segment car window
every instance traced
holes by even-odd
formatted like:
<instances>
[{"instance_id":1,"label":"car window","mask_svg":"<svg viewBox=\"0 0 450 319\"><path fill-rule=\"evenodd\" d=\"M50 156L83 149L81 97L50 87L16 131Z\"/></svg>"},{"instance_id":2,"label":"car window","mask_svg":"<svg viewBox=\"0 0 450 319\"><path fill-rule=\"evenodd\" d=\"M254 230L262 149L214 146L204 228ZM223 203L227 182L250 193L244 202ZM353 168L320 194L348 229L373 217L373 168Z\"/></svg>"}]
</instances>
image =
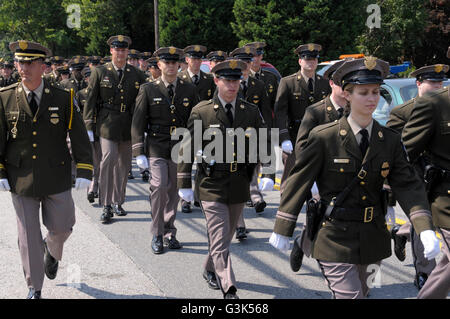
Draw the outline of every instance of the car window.
<instances>
[{"instance_id":1,"label":"car window","mask_svg":"<svg viewBox=\"0 0 450 319\"><path fill-rule=\"evenodd\" d=\"M201 64L200 68L203 72L208 73L210 72L210 68L208 64Z\"/></svg>"},{"instance_id":2,"label":"car window","mask_svg":"<svg viewBox=\"0 0 450 319\"><path fill-rule=\"evenodd\" d=\"M382 87L380 87L380 99L376 109L372 115L374 119L378 121L381 124L385 126L389 118L390 112L390 111L393 107L393 98L392 96L386 88Z\"/></svg>"},{"instance_id":3,"label":"car window","mask_svg":"<svg viewBox=\"0 0 450 319\"><path fill-rule=\"evenodd\" d=\"M403 101L407 101L417 96L418 91L416 83L411 85L408 85L400 88L400 94L402 98Z\"/></svg>"}]
</instances>

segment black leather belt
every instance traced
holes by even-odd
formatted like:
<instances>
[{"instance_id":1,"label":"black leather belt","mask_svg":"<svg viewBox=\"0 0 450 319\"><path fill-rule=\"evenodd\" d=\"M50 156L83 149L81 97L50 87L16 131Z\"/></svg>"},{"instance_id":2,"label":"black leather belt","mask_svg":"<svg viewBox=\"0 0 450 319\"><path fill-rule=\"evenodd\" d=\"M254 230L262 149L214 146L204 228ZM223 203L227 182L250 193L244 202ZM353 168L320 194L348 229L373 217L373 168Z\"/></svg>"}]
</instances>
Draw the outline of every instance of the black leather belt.
<instances>
[{"instance_id":1,"label":"black leather belt","mask_svg":"<svg viewBox=\"0 0 450 319\"><path fill-rule=\"evenodd\" d=\"M158 125L149 125L149 128L150 132L155 133L165 134L170 135L175 133L176 131L177 126Z\"/></svg>"},{"instance_id":2,"label":"black leather belt","mask_svg":"<svg viewBox=\"0 0 450 319\"><path fill-rule=\"evenodd\" d=\"M245 169L248 166L244 163L230 162L232 163L215 163L213 167L213 170L216 171L223 171L234 172Z\"/></svg>"},{"instance_id":3,"label":"black leather belt","mask_svg":"<svg viewBox=\"0 0 450 319\"><path fill-rule=\"evenodd\" d=\"M346 221L350 221L368 223L373 221L376 217L383 216L382 209L378 206L370 206L372 207L358 208L349 208L335 207L335 208L331 216L331 219Z\"/></svg>"},{"instance_id":4,"label":"black leather belt","mask_svg":"<svg viewBox=\"0 0 450 319\"><path fill-rule=\"evenodd\" d=\"M102 107L109 110L117 112L121 112L122 113L128 111L125 104L118 105L110 104L103 104Z\"/></svg>"}]
</instances>

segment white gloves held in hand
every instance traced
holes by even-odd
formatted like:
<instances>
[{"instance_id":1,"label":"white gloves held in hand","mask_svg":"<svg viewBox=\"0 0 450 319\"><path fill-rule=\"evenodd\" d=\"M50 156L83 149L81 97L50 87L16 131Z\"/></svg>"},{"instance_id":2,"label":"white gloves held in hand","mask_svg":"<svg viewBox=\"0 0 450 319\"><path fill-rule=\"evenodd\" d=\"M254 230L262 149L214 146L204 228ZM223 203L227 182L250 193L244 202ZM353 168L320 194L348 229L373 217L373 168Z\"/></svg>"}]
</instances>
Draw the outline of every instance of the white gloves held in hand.
<instances>
[{"instance_id":1,"label":"white gloves held in hand","mask_svg":"<svg viewBox=\"0 0 450 319\"><path fill-rule=\"evenodd\" d=\"M432 260L433 259L439 254L440 250L440 244L438 239L434 231L432 230L425 230L420 233L420 239L424 247L424 255L428 260Z\"/></svg>"},{"instance_id":2,"label":"white gloves held in hand","mask_svg":"<svg viewBox=\"0 0 450 319\"><path fill-rule=\"evenodd\" d=\"M272 233L271 238L270 236L269 242L273 247L282 251L288 251L290 248L290 242L288 237L276 233Z\"/></svg>"},{"instance_id":3,"label":"white gloves held in hand","mask_svg":"<svg viewBox=\"0 0 450 319\"><path fill-rule=\"evenodd\" d=\"M186 201L187 202L193 202L194 200L194 194L192 189L188 188L180 188L178 192L179 197Z\"/></svg>"},{"instance_id":4,"label":"white gloves held in hand","mask_svg":"<svg viewBox=\"0 0 450 319\"><path fill-rule=\"evenodd\" d=\"M142 169L148 169L149 166L147 158L145 155L140 155L136 157L136 164Z\"/></svg>"},{"instance_id":5,"label":"white gloves held in hand","mask_svg":"<svg viewBox=\"0 0 450 319\"><path fill-rule=\"evenodd\" d=\"M93 131L89 130L87 131L89 139L90 142L94 142L94 136Z\"/></svg>"},{"instance_id":6,"label":"white gloves held in hand","mask_svg":"<svg viewBox=\"0 0 450 319\"><path fill-rule=\"evenodd\" d=\"M293 150L293 146L291 141L290 140L286 140L282 142L281 147L283 151L284 152L288 154L291 154Z\"/></svg>"},{"instance_id":7,"label":"white gloves held in hand","mask_svg":"<svg viewBox=\"0 0 450 319\"><path fill-rule=\"evenodd\" d=\"M7 179L0 179L0 191L10 191L10 187L9 183Z\"/></svg>"},{"instance_id":8,"label":"white gloves held in hand","mask_svg":"<svg viewBox=\"0 0 450 319\"><path fill-rule=\"evenodd\" d=\"M74 188L77 190L87 189L91 184L91 181L87 179L83 178L76 178L75 184Z\"/></svg>"},{"instance_id":9,"label":"white gloves held in hand","mask_svg":"<svg viewBox=\"0 0 450 319\"><path fill-rule=\"evenodd\" d=\"M274 187L274 182L271 178L263 177L265 178L261 178L258 186L260 191L272 191Z\"/></svg>"}]
</instances>

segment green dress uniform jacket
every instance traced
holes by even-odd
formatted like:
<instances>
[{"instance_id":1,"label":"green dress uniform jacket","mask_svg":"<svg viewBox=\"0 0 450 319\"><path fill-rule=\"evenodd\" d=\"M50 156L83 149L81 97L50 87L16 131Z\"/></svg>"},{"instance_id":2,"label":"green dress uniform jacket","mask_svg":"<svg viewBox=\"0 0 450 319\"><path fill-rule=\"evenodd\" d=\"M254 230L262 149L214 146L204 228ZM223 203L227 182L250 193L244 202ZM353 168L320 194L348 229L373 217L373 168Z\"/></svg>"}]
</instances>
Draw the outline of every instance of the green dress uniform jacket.
<instances>
[{"instance_id":1,"label":"green dress uniform jacket","mask_svg":"<svg viewBox=\"0 0 450 319\"><path fill-rule=\"evenodd\" d=\"M426 94L423 97L417 98L409 120L405 126L402 134L402 138L409 157L412 163L425 151L429 160L438 167L447 171L447 176L432 189L431 204L433 221L435 226L443 228L450 229L450 105L449 88L447 87L440 90Z\"/></svg>"},{"instance_id":2,"label":"green dress uniform jacket","mask_svg":"<svg viewBox=\"0 0 450 319\"><path fill-rule=\"evenodd\" d=\"M44 88L37 114L33 117L22 85L18 83L0 90L0 178L7 178L11 187L11 191L15 194L34 197L40 197L59 193L69 190L72 186L71 164L72 160L67 144L66 139L68 133L71 140L72 153L77 169L77 177L91 179L93 170L92 163L92 154L88 136L78 106L71 101L70 93L65 90L53 86L44 79ZM13 134L15 127L17 132Z\"/></svg>"},{"instance_id":3,"label":"green dress uniform jacket","mask_svg":"<svg viewBox=\"0 0 450 319\"><path fill-rule=\"evenodd\" d=\"M211 74L206 73L200 70L200 76L197 86L196 84L198 94L199 96L199 101L207 100L211 99L215 91L216 87L214 81L214 76ZM188 83L194 84L187 69L178 74L178 78L179 77L184 81Z\"/></svg>"},{"instance_id":4,"label":"green dress uniform jacket","mask_svg":"<svg viewBox=\"0 0 450 319\"><path fill-rule=\"evenodd\" d=\"M59 84L60 80L59 82L57 75L56 76L55 72L51 72L51 73L44 75L43 78L47 80L49 83L54 84Z\"/></svg>"},{"instance_id":5,"label":"green dress uniform jacket","mask_svg":"<svg viewBox=\"0 0 450 319\"><path fill-rule=\"evenodd\" d=\"M145 74L135 67L128 64L125 65L122 80L119 79L118 74L112 63L108 63L92 70L88 87L89 92L83 115L87 130L96 130L96 134L100 137L118 142L131 140L131 123L135 105L136 97L139 91L140 85L146 82ZM96 118L96 125L93 123Z\"/></svg>"},{"instance_id":6,"label":"green dress uniform jacket","mask_svg":"<svg viewBox=\"0 0 450 319\"><path fill-rule=\"evenodd\" d=\"M392 129L401 134L405 125L408 121L411 115L415 102L416 98L414 98L402 104L395 107L391 110L389 119L387 123L386 122L386 126Z\"/></svg>"},{"instance_id":7,"label":"green dress uniform jacket","mask_svg":"<svg viewBox=\"0 0 450 319\"><path fill-rule=\"evenodd\" d=\"M278 87L278 80L277 78L272 72L264 70L261 69L260 71L256 73L252 72L252 76L259 80L263 81L265 85L267 93L269 97L270 105L272 111L274 110L274 106L275 104Z\"/></svg>"},{"instance_id":8,"label":"green dress uniform jacket","mask_svg":"<svg viewBox=\"0 0 450 319\"><path fill-rule=\"evenodd\" d=\"M308 85L303 78L300 71L298 72L289 76L282 78L279 84L275 105L274 118L274 126L280 128L280 143L286 140L291 140L292 144L294 145L300 124L302 120L307 107L323 99L332 92L327 80L326 81L322 76L315 74L314 93L312 96L308 89Z\"/></svg>"},{"instance_id":9,"label":"green dress uniform jacket","mask_svg":"<svg viewBox=\"0 0 450 319\"><path fill-rule=\"evenodd\" d=\"M74 89L74 92L77 93L83 89L87 87L87 85L85 81L83 80L79 81L77 80L72 76L68 79L62 80L60 83L61 86L66 89L71 90L69 89Z\"/></svg>"},{"instance_id":10,"label":"green dress uniform jacket","mask_svg":"<svg viewBox=\"0 0 450 319\"><path fill-rule=\"evenodd\" d=\"M307 141L309 134L314 127L321 125L339 120L339 113L337 112L330 99L330 95L324 99L312 105L306 109L304 116L298 131L297 136L295 147L295 154L297 159L298 157L302 148L303 148Z\"/></svg>"},{"instance_id":11,"label":"green dress uniform jacket","mask_svg":"<svg viewBox=\"0 0 450 319\"><path fill-rule=\"evenodd\" d=\"M199 101L195 85L186 82L178 77L172 101L169 97L168 91L164 83L161 79L142 85L136 100L136 107L134 112L131 130L132 138L132 142L133 156L147 154L151 157L158 157L170 159L172 148L179 140L171 140L170 132L176 133L176 128L182 127L186 127L191 110ZM148 149L145 150L144 135L147 131L147 141Z\"/></svg>"},{"instance_id":12,"label":"green dress uniform jacket","mask_svg":"<svg viewBox=\"0 0 450 319\"><path fill-rule=\"evenodd\" d=\"M417 176L413 168L408 162L400 140L400 135L391 130L380 125L374 120L369 147L363 160L359 146L346 117L342 117L339 121L318 126L311 131L308 140L287 181L276 217L274 232L289 237L293 234L298 215L314 182L317 183L322 202L327 204L342 191L357 175L363 164L367 163L366 173L361 174L362 178L343 201L341 208L356 211L360 221L345 221L336 214L331 215L332 220L326 220L318 232L312 244L312 257L322 261L358 264L370 264L391 256L391 239L385 223L384 213L381 209L381 192L386 176L395 195L409 217L418 233L426 229L432 229L431 217L429 213L429 206L422 181ZM374 214L370 217L371 206Z\"/></svg>"},{"instance_id":13,"label":"green dress uniform jacket","mask_svg":"<svg viewBox=\"0 0 450 319\"><path fill-rule=\"evenodd\" d=\"M257 106L238 98L235 107L235 114L232 126L231 125L216 92L213 99L201 102L193 108L187 126L191 137L194 137L194 121L201 121L201 135L207 130L214 135L220 131L223 137L223 148L227 145L226 141L229 128L241 128L248 133L245 137L245 154L237 154L237 146L239 142L234 144L233 163L226 158L226 151L223 152L224 158L220 164L216 164L230 169L224 170L219 170L214 167L212 172L209 177L203 168L197 163L197 172L195 180L195 191L200 201L211 201L232 204L243 203L247 201L249 197L249 185L256 163L249 160L250 151L249 146L250 142L258 139L259 128L266 127L261 117ZM192 188L192 163L180 162L177 169L178 188ZM181 150L190 149L191 151L190 157L192 161L198 150L194 148L194 142L189 138L183 138ZM201 145L197 146L203 150L211 141L202 141ZM245 162L236 164L237 156L244 156ZM253 128L256 130L247 130L247 128ZM257 133L257 137L252 135ZM270 146L269 138L267 142ZM257 145L256 141L253 145Z\"/></svg>"},{"instance_id":14,"label":"green dress uniform jacket","mask_svg":"<svg viewBox=\"0 0 450 319\"><path fill-rule=\"evenodd\" d=\"M266 90L263 82L253 77L249 77L247 83L247 90L245 96L243 96L245 100L255 105L257 105L264 120L268 128L272 128L272 110L271 110L269 97ZM240 89L240 94L244 95L243 94L242 85Z\"/></svg>"},{"instance_id":15,"label":"green dress uniform jacket","mask_svg":"<svg viewBox=\"0 0 450 319\"><path fill-rule=\"evenodd\" d=\"M0 77L0 88L9 86L17 82L19 82L12 76L11 75L9 79L5 79L4 77Z\"/></svg>"}]
</instances>

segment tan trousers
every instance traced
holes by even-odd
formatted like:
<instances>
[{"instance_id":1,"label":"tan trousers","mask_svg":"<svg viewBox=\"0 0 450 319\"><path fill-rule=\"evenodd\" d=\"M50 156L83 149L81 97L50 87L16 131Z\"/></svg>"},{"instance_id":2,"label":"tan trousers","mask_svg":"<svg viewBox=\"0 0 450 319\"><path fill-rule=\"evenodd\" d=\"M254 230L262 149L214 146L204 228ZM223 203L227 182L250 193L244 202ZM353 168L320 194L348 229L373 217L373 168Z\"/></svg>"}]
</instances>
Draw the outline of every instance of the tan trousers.
<instances>
[{"instance_id":1,"label":"tan trousers","mask_svg":"<svg viewBox=\"0 0 450 319\"><path fill-rule=\"evenodd\" d=\"M46 238L47 245L50 253L55 259L62 260L63 247L64 243L71 234L73 225L75 224L75 208L71 193L71 189L62 193L46 196L42 198L36 198L17 195L12 193L12 200L16 213L18 232L18 242L20 254L26 282L29 288L33 288L38 291L42 289L44 278L44 244L41 232L39 212L42 206L42 220L48 231Z\"/></svg>"},{"instance_id":2,"label":"tan trousers","mask_svg":"<svg viewBox=\"0 0 450 319\"><path fill-rule=\"evenodd\" d=\"M369 269L369 265L359 265L343 263L327 262L318 260L319 266L324 276L333 295L333 299L361 299L367 297L369 290L368 281L370 275L374 276L374 269ZM381 261L374 264L375 268L381 264Z\"/></svg>"},{"instance_id":3,"label":"tan trousers","mask_svg":"<svg viewBox=\"0 0 450 319\"><path fill-rule=\"evenodd\" d=\"M208 235L209 251L203 267L208 271L215 272L219 285L224 293L228 292L231 286L236 287L236 281L232 267L229 249L236 227L238 219L242 214L245 203L233 204L228 205L223 203L207 201L201 201L202 209L205 215Z\"/></svg>"},{"instance_id":4,"label":"tan trousers","mask_svg":"<svg viewBox=\"0 0 450 319\"><path fill-rule=\"evenodd\" d=\"M408 221L399 228L397 235L401 236L406 237L409 242L411 242L412 253L413 257L413 263L417 274L418 273L423 273L429 275L435 267L436 263L435 259L429 260L425 257L423 253L424 249L422 242L409 221Z\"/></svg>"},{"instance_id":5,"label":"tan trousers","mask_svg":"<svg viewBox=\"0 0 450 319\"><path fill-rule=\"evenodd\" d=\"M161 234L165 237L175 236L177 231L175 224L174 226L179 199L177 185L177 164L170 159L159 158L155 157L151 157L149 162L151 179L150 180L150 196L152 220L151 233L156 236Z\"/></svg>"},{"instance_id":6,"label":"tan trousers","mask_svg":"<svg viewBox=\"0 0 450 319\"><path fill-rule=\"evenodd\" d=\"M100 163L102 158L102 154L101 150L100 141L96 141L92 143L91 142L93 157L93 166L94 168L92 180L90 187L88 188L88 192L98 192L99 186L98 188L99 183Z\"/></svg>"},{"instance_id":7,"label":"tan trousers","mask_svg":"<svg viewBox=\"0 0 450 319\"><path fill-rule=\"evenodd\" d=\"M102 153L102 159L100 165L100 170L99 177L100 183L99 188L100 204L104 206L107 205L118 204L122 205L125 200L125 195L128 178L128 173L131 168L132 154L131 141L127 141L117 142L100 137L100 145Z\"/></svg>"},{"instance_id":8,"label":"tan trousers","mask_svg":"<svg viewBox=\"0 0 450 319\"><path fill-rule=\"evenodd\" d=\"M261 164L257 164L255 168L252 179L250 182L250 189L249 187L250 193L250 199L253 204L255 204L260 201L264 201L262 193L259 191L258 182L258 177L261 166ZM237 227L242 228L246 228L246 227L244 219L244 215L243 212L240 216L239 221L238 219Z\"/></svg>"},{"instance_id":9,"label":"tan trousers","mask_svg":"<svg viewBox=\"0 0 450 319\"><path fill-rule=\"evenodd\" d=\"M431 273L427 280L425 284L419 292L417 298L422 299L445 299L448 295L450 291L450 229L438 228L439 233L440 232L442 240L442 251L443 255L439 262Z\"/></svg>"}]
</instances>

